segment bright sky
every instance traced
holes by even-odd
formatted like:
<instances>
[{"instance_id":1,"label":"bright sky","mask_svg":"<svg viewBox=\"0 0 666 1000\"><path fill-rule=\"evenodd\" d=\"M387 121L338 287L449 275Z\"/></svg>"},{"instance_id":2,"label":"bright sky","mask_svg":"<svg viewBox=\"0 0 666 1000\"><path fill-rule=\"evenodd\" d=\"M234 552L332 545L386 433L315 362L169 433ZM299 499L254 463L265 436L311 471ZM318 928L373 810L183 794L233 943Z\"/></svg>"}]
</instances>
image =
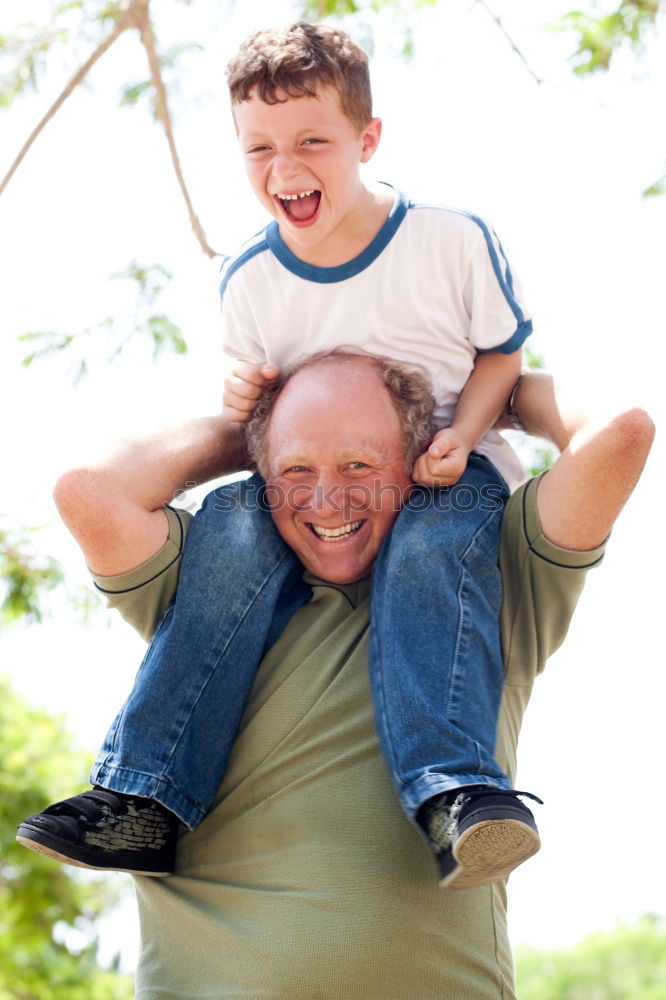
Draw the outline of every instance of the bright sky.
<instances>
[{"instance_id":1,"label":"bright sky","mask_svg":"<svg viewBox=\"0 0 666 1000\"><path fill-rule=\"evenodd\" d=\"M640 403L663 425L664 298L666 199L641 201L640 191L663 173L666 154L666 32L640 62L621 56L612 75L578 84L563 64L572 41L540 30L542 24L570 8L566 1L495 0L505 25L544 83L538 87L483 9L464 0L451 0L420 16L414 65L407 66L395 52L388 19L376 34L373 67L376 113L384 118L384 139L368 172L405 188L412 197L465 207L491 218L528 295L538 331L533 343L552 367L600 407ZM38 140L0 202L3 355L0 409L3 430L2 509L30 524L48 524L41 543L69 565L74 582L88 579L76 549L57 519L49 498L52 479L82 449L125 429L138 430L219 407L224 364L220 350L215 268L194 244L167 159L164 137L142 109L117 109L120 85L145 78L137 41L126 37L106 58ZM663 446L659 437L644 477L615 530L603 568L591 575L564 649L552 659L534 694L521 739L519 786L538 792L547 804L537 812L544 849L510 879L510 917L513 940L541 946L564 944L647 911L666 913L666 877L663 865L663 707L666 690L662 637L663 587L652 567L663 564L663 538L653 527L655 502L663 496ZM186 39L204 40L207 52L184 57L181 90L174 98L177 138L197 211L214 248L229 252L266 221L243 178L224 91L223 66L244 36L255 28L292 19L289 3L239 0L228 18L215 11L231 5L202 0L191 7L162 1L158 6L163 45ZM101 613L90 631L77 625L70 610L54 596L52 618L39 627L11 631L0 639L1 666L29 698L64 714L84 745L94 749L129 687L143 650L140 640ZM182 327L192 347L188 360L168 360L153 367L140 346L109 368L100 363L76 392L60 360L22 371L16 335L31 330L75 331L130 308L109 276L132 260L164 263L175 275L163 307ZM41 92L4 113L0 150L1 172L57 92L54 76ZM130 967L137 947L132 905L104 934L107 950L121 942ZM10 0L3 5L3 30L44 10L44 0ZM79 64L70 56L63 82Z\"/></svg>"}]
</instances>

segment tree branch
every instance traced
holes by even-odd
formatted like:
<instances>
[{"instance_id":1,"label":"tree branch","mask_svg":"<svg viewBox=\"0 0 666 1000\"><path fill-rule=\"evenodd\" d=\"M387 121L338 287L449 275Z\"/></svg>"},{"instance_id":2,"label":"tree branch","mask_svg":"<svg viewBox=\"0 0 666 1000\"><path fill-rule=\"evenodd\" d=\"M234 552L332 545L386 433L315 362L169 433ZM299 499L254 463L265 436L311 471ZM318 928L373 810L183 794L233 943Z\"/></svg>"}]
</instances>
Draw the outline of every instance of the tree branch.
<instances>
[{"instance_id":1,"label":"tree branch","mask_svg":"<svg viewBox=\"0 0 666 1000\"><path fill-rule=\"evenodd\" d=\"M132 3L121 16L113 30L100 44L86 61L77 71L58 97L31 133L4 177L0 183L0 196L2 194L27 153L37 138L65 101L71 94L83 81L92 67L112 45L123 32L134 25Z\"/></svg>"},{"instance_id":2,"label":"tree branch","mask_svg":"<svg viewBox=\"0 0 666 1000\"><path fill-rule=\"evenodd\" d=\"M142 9L137 26L139 30L141 41L146 51L150 69L151 78L155 91L157 114L164 128L176 177L186 205L191 227L204 253L210 258L217 256L216 252L209 246L204 231L194 210L187 186L185 182L175 141L171 116L169 110L166 89L162 79L160 62L156 51L155 36L150 21L148 9L149 0L140 0Z\"/></svg>"},{"instance_id":3,"label":"tree branch","mask_svg":"<svg viewBox=\"0 0 666 1000\"><path fill-rule=\"evenodd\" d=\"M505 28L500 16L494 13L484 0L474 0L474 4L482 7L487 13L497 26L508 42L511 48L516 54L522 62L529 73L537 84L541 85L545 82L531 67L526 57Z\"/></svg>"}]
</instances>

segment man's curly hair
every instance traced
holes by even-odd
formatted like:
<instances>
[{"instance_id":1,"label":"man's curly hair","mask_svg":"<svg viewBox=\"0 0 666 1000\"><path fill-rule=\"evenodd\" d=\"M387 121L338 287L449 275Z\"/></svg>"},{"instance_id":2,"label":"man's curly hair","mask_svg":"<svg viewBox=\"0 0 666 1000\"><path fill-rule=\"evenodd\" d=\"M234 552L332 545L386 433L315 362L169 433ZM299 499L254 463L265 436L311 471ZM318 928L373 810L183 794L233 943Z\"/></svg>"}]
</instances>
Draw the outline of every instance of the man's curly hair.
<instances>
[{"instance_id":1,"label":"man's curly hair","mask_svg":"<svg viewBox=\"0 0 666 1000\"><path fill-rule=\"evenodd\" d=\"M320 352L300 360L283 369L275 380L264 387L246 429L246 447L250 459L264 478L268 476L268 430L273 409L284 387L298 373L322 364L342 366L352 364L358 368L359 362L368 363L374 368L389 394L399 418L407 472L411 473L414 462L427 448L433 436L433 422L434 400L429 382L423 373L386 357L339 350L330 352Z\"/></svg>"}]
</instances>

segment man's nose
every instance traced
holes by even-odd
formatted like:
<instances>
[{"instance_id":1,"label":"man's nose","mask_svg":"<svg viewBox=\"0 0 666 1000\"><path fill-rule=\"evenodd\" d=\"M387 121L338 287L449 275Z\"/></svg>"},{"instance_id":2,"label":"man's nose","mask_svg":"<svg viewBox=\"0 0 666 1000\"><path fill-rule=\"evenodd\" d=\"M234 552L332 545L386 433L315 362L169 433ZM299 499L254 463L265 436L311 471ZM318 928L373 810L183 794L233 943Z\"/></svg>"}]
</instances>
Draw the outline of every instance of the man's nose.
<instances>
[{"instance_id":1,"label":"man's nose","mask_svg":"<svg viewBox=\"0 0 666 1000\"><path fill-rule=\"evenodd\" d=\"M354 513L368 508L369 499L367 485L350 482L340 475L323 473L319 475L311 501L311 508L321 517L333 519L341 516L345 518L353 517Z\"/></svg>"},{"instance_id":2,"label":"man's nose","mask_svg":"<svg viewBox=\"0 0 666 1000\"><path fill-rule=\"evenodd\" d=\"M347 505L345 483L341 477L333 472L321 472L317 479L311 501L312 510L317 513L319 517L330 518L338 517L344 513Z\"/></svg>"}]
</instances>

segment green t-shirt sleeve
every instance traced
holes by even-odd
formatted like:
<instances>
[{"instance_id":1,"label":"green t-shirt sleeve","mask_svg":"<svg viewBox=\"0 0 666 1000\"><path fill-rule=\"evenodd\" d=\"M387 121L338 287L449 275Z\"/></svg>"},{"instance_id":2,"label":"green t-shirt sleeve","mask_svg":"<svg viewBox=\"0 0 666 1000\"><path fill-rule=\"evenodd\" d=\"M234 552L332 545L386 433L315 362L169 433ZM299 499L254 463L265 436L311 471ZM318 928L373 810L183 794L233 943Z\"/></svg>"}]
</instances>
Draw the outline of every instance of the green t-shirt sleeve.
<instances>
[{"instance_id":1,"label":"green t-shirt sleeve","mask_svg":"<svg viewBox=\"0 0 666 1000\"><path fill-rule=\"evenodd\" d=\"M500 552L503 589L501 624L502 647L505 666L505 683L500 714L496 755L499 763L510 774L515 774L517 741L523 716L536 676L543 671L548 659L564 641L577 603L583 588L588 570L602 562L604 546L584 552L563 549L550 542L542 532L536 504L539 477L523 485L511 496L504 514Z\"/></svg>"},{"instance_id":2,"label":"green t-shirt sleeve","mask_svg":"<svg viewBox=\"0 0 666 1000\"><path fill-rule=\"evenodd\" d=\"M503 586L502 637L507 683L528 683L544 669L546 661L564 640L588 570L602 562L604 545L590 551L576 551L560 548L546 538L541 530L536 503L539 477L523 485L511 497L504 517L500 556Z\"/></svg>"},{"instance_id":3,"label":"green t-shirt sleeve","mask_svg":"<svg viewBox=\"0 0 666 1000\"><path fill-rule=\"evenodd\" d=\"M167 542L147 561L126 573L109 577L92 574L95 586L106 598L108 607L117 609L125 620L136 629L146 641L150 641L161 619L176 591L181 559L187 532L192 515L187 512L166 506L164 509L168 519L169 531Z\"/></svg>"}]
</instances>

